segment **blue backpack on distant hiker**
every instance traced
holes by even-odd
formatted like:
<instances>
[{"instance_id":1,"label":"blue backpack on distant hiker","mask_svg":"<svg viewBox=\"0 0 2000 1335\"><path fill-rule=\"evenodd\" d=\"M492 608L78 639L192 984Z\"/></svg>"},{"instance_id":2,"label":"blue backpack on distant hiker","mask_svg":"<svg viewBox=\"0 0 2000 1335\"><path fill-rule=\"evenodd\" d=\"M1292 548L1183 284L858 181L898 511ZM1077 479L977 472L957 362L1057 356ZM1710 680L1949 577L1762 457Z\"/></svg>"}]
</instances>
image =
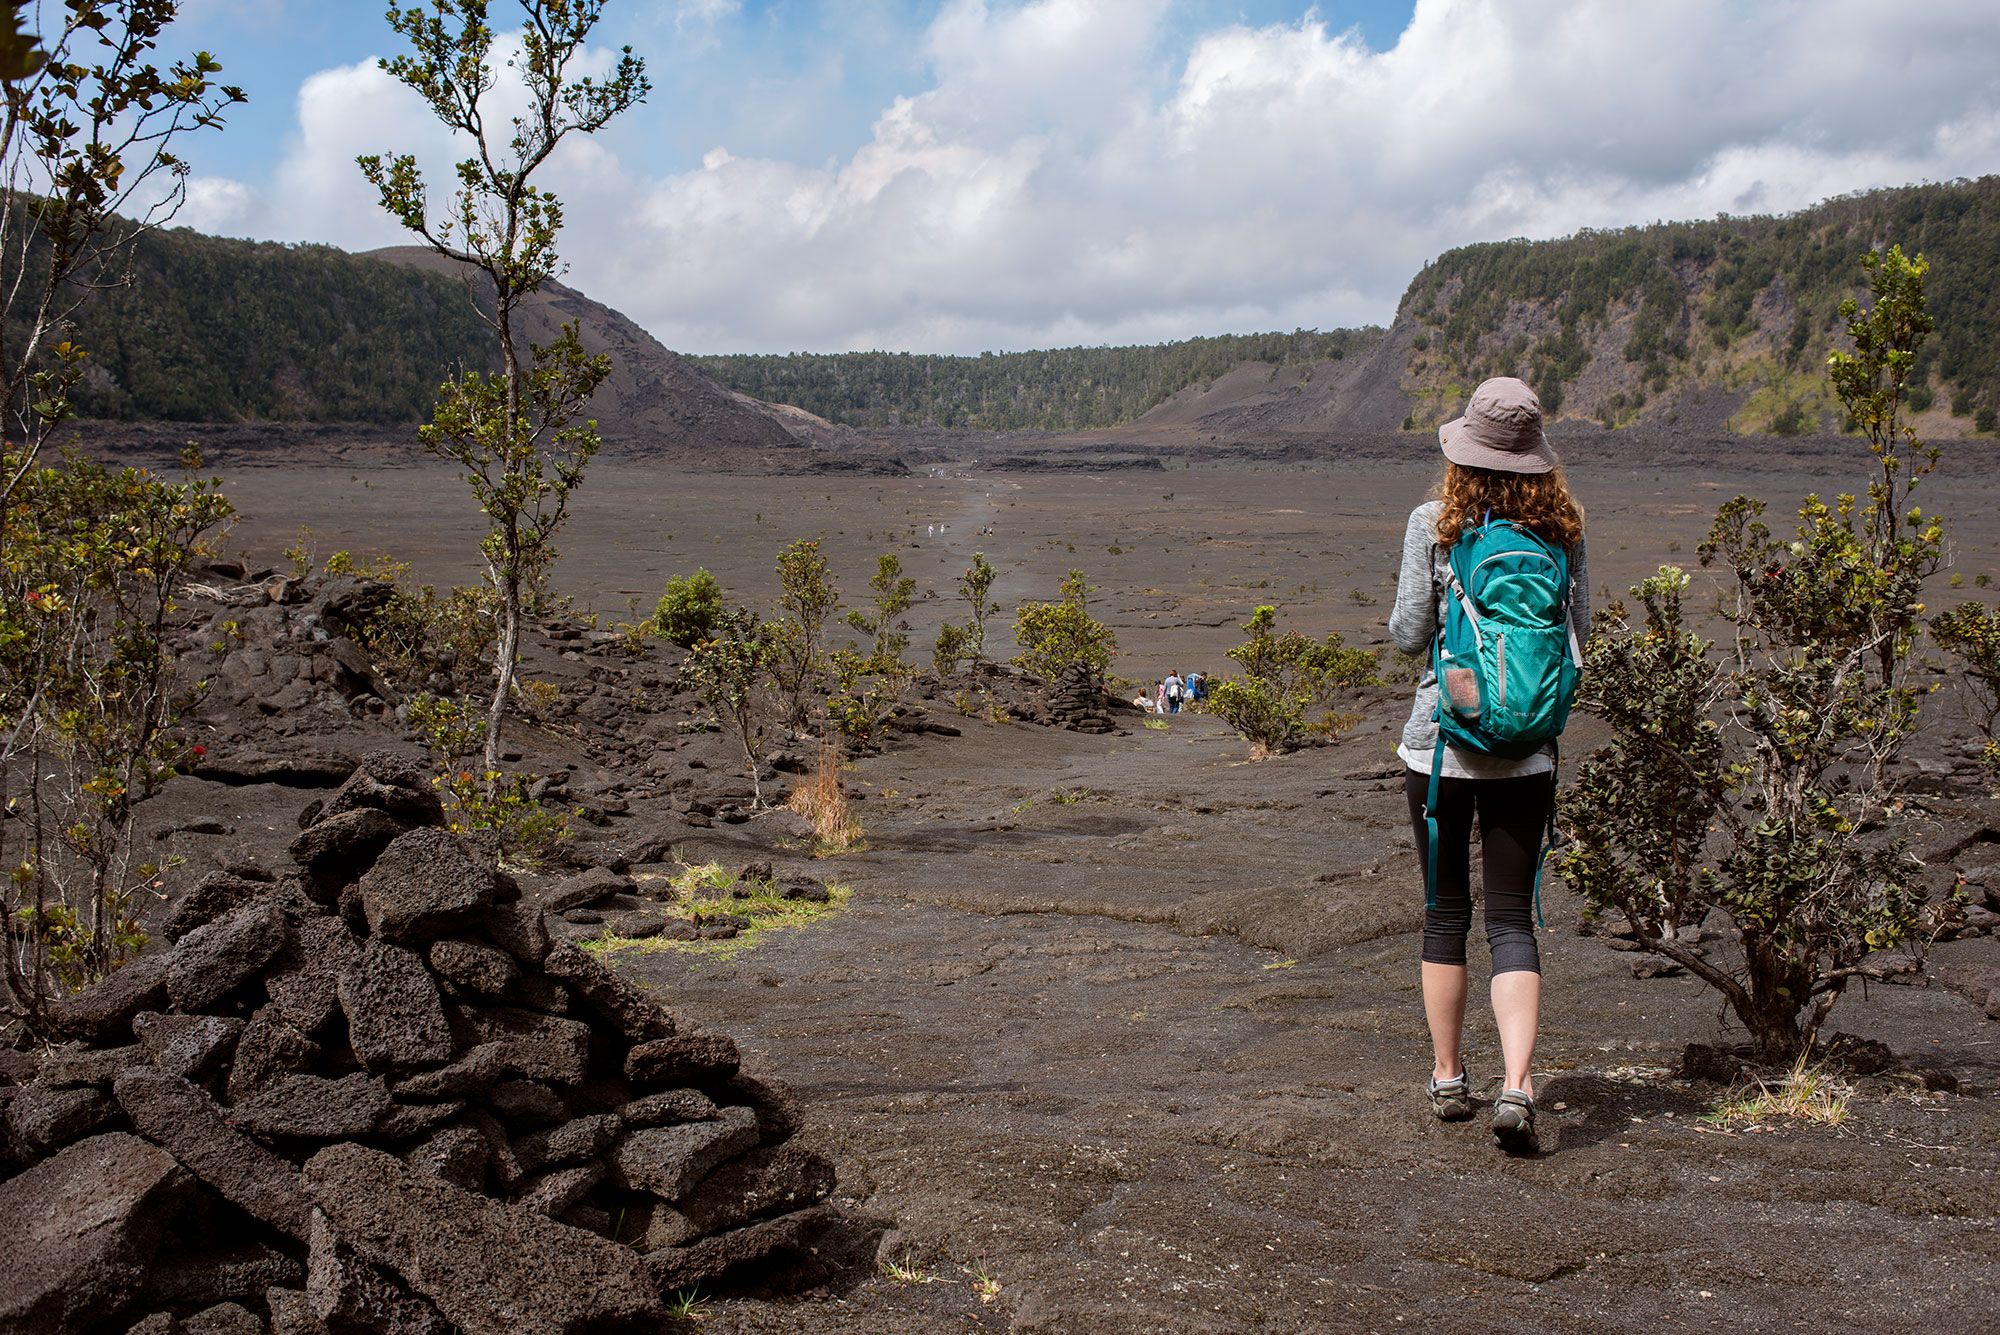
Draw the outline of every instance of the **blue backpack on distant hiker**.
<instances>
[{"instance_id":1,"label":"blue backpack on distant hiker","mask_svg":"<svg viewBox=\"0 0 2000 1335\"><path fill-rule=\"evenodd\" d=\"M1449 551L1446 607L1433 648L1433 665L1438 685L1437 731L1425 811L1429 844L1426 908L1435 908L1439 839L1437 809L1445 746L1506 759L1523 760L1555 741L1564 729L1577 692L1582 657L1570 622L1571 580L1568 553L1516 522L1487 515L1480 525L1467 529ZM1555 834L1553 802L1547 834L1536 868L1534 891L1538 923L1541 868Z\"/></svg>"}]
</instances>

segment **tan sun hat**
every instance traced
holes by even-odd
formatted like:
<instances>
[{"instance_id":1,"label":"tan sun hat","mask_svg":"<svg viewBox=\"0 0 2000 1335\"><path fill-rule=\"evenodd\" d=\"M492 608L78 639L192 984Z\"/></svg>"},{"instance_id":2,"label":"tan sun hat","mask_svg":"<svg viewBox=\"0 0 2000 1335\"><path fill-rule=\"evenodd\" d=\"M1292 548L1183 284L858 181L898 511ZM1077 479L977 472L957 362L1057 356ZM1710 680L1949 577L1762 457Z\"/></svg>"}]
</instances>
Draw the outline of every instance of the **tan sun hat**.
<instances>
[{"instance_id":1,"label":"tan sun hat","mask_svg":"<svg viewBox=\"0 0 2000 1335\"><path fill-rule=\"evenodd\" d=\"M1464 416L1446 423L1439 428L1440 445L1446 458L1459 465L1497 471L1533 474L1547 473L1559 463L1543 432L1543 412L1538 398L1527 384L1512 376L1488 379L1474 390Z\"/></svg>"}]
</instances>

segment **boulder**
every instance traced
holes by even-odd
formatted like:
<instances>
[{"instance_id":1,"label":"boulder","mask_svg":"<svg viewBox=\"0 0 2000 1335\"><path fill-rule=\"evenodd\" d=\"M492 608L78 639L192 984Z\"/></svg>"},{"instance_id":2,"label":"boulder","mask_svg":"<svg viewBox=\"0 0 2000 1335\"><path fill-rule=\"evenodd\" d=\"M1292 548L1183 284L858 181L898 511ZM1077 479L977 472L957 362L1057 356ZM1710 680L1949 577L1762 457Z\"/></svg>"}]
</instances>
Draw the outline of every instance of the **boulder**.
<instances>
[{"instance_id":1,"label":"boulder","mask_svg":"<svg viewBox=\"0 0 2000 1335\"><path fill-rule=\"evenodd\" d=\"M121 966L100 981L77 994L57 1001L53 1008L54 1025L61 1032L97 1045L131 1041L130 1020L142 1010L157 1010L166 1003L169 956L160 954L140 957Z\"/></svg>"},{"instance_id":2,"label":"boulder","mask_svg":"<svg viewBox=\"0 0 2000 1335\"><path fill-rule=\"evenodd\" d=\"M794 1144L756 1147L719 1166L700 1182L698 1189L678 1205L696 1234L710 1234L733 1228L755 1219L775 1216L810 1207L827 1198L835 1185L834 1166L823 1156Z\"/></svg>"},{"instance_id":3,"label":"boulder","mask_svg":"<svg viewBox=\"0 0 2000 1335\"><path fill-rule=\"evenodd\" d=\"M614 1114L599 1114L574 1119L555 1126L518 1137L513 1143L516 1156L524 1168L530 1172L576 1164L599 1156L617 1140L624 1130L623 1122Z\"/></svg>"},{"instance_id":4,"label":"boulder","mask_svg":"<svg viewBox=\"0 0 2000 1335\"><path fill-rule=\"evenodd\" d=\"M740 1059L735 1042L723 1035L684 1034L638 1044L627 1053L624 1074L634 1089L647 1091L671 1087L708 1085L725 1081L737 1073Z\"/></svg>"},{"instance_id":5,"label":"boulder","mask_svg":"<svg viewBox=\"0 0 2000 1335\"><path fill-rule=\"evenodd\" d=\"M288 919L274 904L261 902L248 905L192 931L178 943L168 958L167 992L173 1008L184 1013L205 1012L253 980L288 943Z\"/></svg>"},{"instance_id":6,"label":"boulder","mask_svg":"<svg viewBox=\"0 0 2000 1335\"><path fill-rule=\"evenodd\" d=\"M596 1333L658 1329L664 1319L657 1291L636 1254L619 1245L522 1208L505 1205L413 1171L386 1154L350 1144L324 1149L307 1163L302 1181L340 1244L398 1275L466 1335L511 1335L516 1331Z\"/></svg>"},{"instance_id":7,"label":"boulder","mask_svg":"<svg viewBox=\"0 0 2000 1335\"><path fill-rule=\"evenodd\" d=\"M25 1332L80 1330L115 1318L140 1290L150 1260L171 1221L192 1191L192 1180L168 1153L129 1134L109 1133L78 1142L53 1157L0 1184L0 1218L9 1221L5 1281L0 1284L0 1330Z\"/></svg>"},{"instance_id":8,"label":"boulder","mask_svg":"<svg viewBox=\"0 0 2000 1335\"><path fill-rule=\"evenodd\" d=\"M227 1097L232 1104L241 1103L282 1076L307 1071L319 1060L321 1048L285 1020L283 1009L273 1001L259 1009L252 1018L236 1045L227 1080Z\"/></svg>"},{"instance_id":9,"label":"boulder","mask_svg":"<svg viewBox=\"0 0 2000 1335\"><path fill-rule=\"evenodd\" d=\"M552 977L567 984L588 1009L613 1026L624 1037L634 1042L665 1038L675 1032L675 1021L663 1006L574 944L565 941L552 947L543 961L543 969Z\"/></svg>"},{"instance_id":10,"label":"boulder","mask_svg":"<svg viewBox=\"0 0 2000 1335\"><path fill-rule=\"evenodd\" d=\"M255 1096L231 1109L230 1119L236 1126L260 1136L320 1140L331 1140L367 1136L390 1110L390 1098L381 1078L358 1072L336 1078L299 1074L282 1076Z\"/></svg>"},{"instance_id":11,"label":"boulder","mask_svg":"<svg viewBox=\"0 0 2000 1335\"><path fill-rule=\"evenodd\" d=\"M247 905L271 891L271 885L225 872L213 872L199 880L169 912L161 932L169 942L177 942L193 930Z\"/></svg>"},{"instance_id":12,"label":"boulder","mask_svg":"<svg viewBox=\"0 0 2000 1335\"><path fill-rule=\"evenodd\" d=\"M391 841L358 883L359 897L372 936L397 944L420 945L477 921L485 908L494 902L496 889L492 871L473 862L449 834L436 827L419 827Z\"/></svg>"},{"instance_id":13,"label":"boulder","mask_svg":"<svg viewBox=\"0 0 2000 1335\"><path fill-rule=\"evenodd\" d=\"M306 1207L295 1167L226 1123L224 1110L203 1090L182 1078L139 1067L121 1075L113 1086L118 1102L139 1133L162 1147L224 1199L289 1236L303 1241L306 1234Z\"/></svg>"},{"instance_id":14,"label":"boulder","mask_svg":"<svg viewBox=\"0 0 2000 1335\"><path fill-rule=\"evenodd\" d=\"M668 1247L647 1253L645 1260L647 1271L661 1292L681 1292L718 1285L736 1271L769 1264L788 1253L805 1260L822 1237L839 1222L840 1215L831 1205L822 1205L681 1246Z\"/></svg>"},{"instance_id":15,"label":"boulder","mask_svg":"<svg viewBox=\"0 0 2000 1335\"><path fill-rule=\"evenodd\" d=\"M314 1323L313 1332L367 1332L382 1335L450 1335L452 1327L428 1304L410 1294L397 1279L355 1253L336 1237L324 1213L313 1211L305 1295Z\"/></svg>"},{"instance_id":16,"label":"boulder","mask_svg":"<svg viewBox=\"0 0 2000 1335\"><path fill-rule=\"evenodd\" d=\"M92 1085L64 1088L35 1084L20 1089L6 1105L5 1117L9 1140L36 1156L47 1154L104 1127L118 1115L118 1106L104 1090Z\"/></svg>"},{"instance_id":17,"label":"boulder","mask_svg":"<svg viewBox=\"0 0 2000 1335\"><path fill-rule=\"evenodd\" d=\"M322 902L331 902L334 892L370 868L379 852L409 827L380 810L361 808L322 818L302 831L289 845L289 854L307 874L310 891Z\"/></svg>"},{"instance_id":18,"label":"boulder","mask_svg":"<svg viewBox=\"0 0 2000 1335\"><path fill-rule=\"evenodd\" d=\"M520 978L520 971L512 956L503 950L481 943L462 940L440 940L431 942L427 955L431 968L437 975L462 991L489 996L501 996Z\"/></svg>"},{"instance_id":19,"label":"boulder","mask_svg":"<svg viewBox=\"0 0 2000 1335\"><path fill-rule=\"evenodd\" d=\"M445 823L442 803L417 766L386 753L370 753L326 802L322 815L328 817L366 809L378 810L407 826L438 826Z\"/></svg>"},{"instance_id":20,"label":"boulder","mask_svg":"<svg viewBox=\"0 0 2000 1335\"><path fill-rule=\"evenodd\" d=\"M266 977L266 991L284 1019L301 1033L310 1036L324 1028L340 1010L336 984L341 974L360 959L362 943L337 916L325 915L306 919L297 925L291 945Z\"/></svg>"},{"instance_id":21,"label":"boulder","mask_svg":"<svg viewBox=\"0 0 2000 1335\"><path fill-rule=\"evenodd\" d=\"M356 960L339 975L337 990L341 1007L347 1018L351 1045L365 1069L380 1072L406 1070L450 1061L454 1044L437 988L419 956L406 949L371 939Z\"/></svg>"},{"instance_id":22,"label":"boulder","mask_svg":"<svg viewBox=\"0 0 2000 1335\"><path fill-rule=\"evenodd\" d=\"M230 1064L246 1022L234 1017L199 1015L176 1015L147 1012L134 1017L134 1031L155 1068L204 1084Z\"/></svg>"},{"instance_id":23,"label":"boulder","mask_svg":"<svg viewBox=\"0 0 2000 1335\"><path fill-rule=\"evenodd\" d=\"M718 1120L633 1130L607 1156L614 1184L676 1203L720 1163L755 1146L759 1142L755 1118L748 1109L723 1109Z\"/></svg>"},{"instance_id":24,"label":"boulder","mask_svg":"<svg viewBox=\"0 0 2000 1335\"><path fill-rule=\"evenodd\" d=\"M494 905L486 912L484 924L489 935L523 967L531 969L540 966L551 945L542 909L524 901Z\"/></svg>"}]
</instances>

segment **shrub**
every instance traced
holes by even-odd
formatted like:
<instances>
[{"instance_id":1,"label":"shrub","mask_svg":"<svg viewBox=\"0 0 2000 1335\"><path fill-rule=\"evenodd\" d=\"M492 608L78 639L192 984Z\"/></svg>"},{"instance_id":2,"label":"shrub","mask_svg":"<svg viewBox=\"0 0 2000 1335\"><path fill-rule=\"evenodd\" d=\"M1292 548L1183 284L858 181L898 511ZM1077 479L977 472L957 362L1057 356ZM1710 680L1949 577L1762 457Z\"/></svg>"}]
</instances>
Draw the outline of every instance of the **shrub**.
<instances>
[{"instance_id":1,"label":"shrub","mask_svg":"<svg viewBox=\"0 0 2000 1335\"><path fill-rule=\"evenodd\" d=\"M995 609L991 599L991 591L998 572L983 553L975 552L971 565L958 577L957 586L968 608L965 642L966 653L960 656L977 668L984 657L987 620Z\"/></svg>"},{"instance_id":2,"label":"shrub","mask_svg":"<svg viewBox=\"0 0 2000 1335\"><path fill-rule=\"evenodd\" d=\"M933 648L932 661L934 669L940 678L952 676L961 663L970 662L974 656L972 633L969 628L946 621L941 627Z\"/></svg>"},{"instance_id":3,"label":"shrub","mask_svg":"<svg viewBox=\"0 0 2000 1335\"><path fill-rule=\"evenodd\" d=\"M1978 707L1973 721L1986 738L1982 756L1991 780L2000 790L2000 612L1969 602L1933 621L1932 632L1937 641L1961 660Z\"/></svg>"},{"instance_id":4,"label":"shrub","mask_svg":"<svg viewBox=\"0 0 2000 1335\"><path fill-rule=\"evenodd\" d=\"M724 718L739 741L753 785L753 806L763 806L756 744L757 688L769 665L770 646L756 612L740 608L723 616L715 634L697 645L689 655L684 671L708 704Z\"/></svg>"},{"instance_id":5,"label":"shrub","mask_svg":"<svg viewBox=\"0 0 2000 1335\"><path fill-rule=\"evenodd\" d=\"M1561 806L1575 842L1558 857L1558 868L1596 911L1617 910L1633 927L1639 946L1674 960L1720 991L1767 1061L1790 1062L1807 1051L1849 980L1905 970L1909 961L1882 961L1877 952L1924 945L1926 894L1904 836L1907 814L1892 766L1918 724L1921 695L1909 680L1911 651L1923 627L1922 585L1942 558L1942 524L1911 504L1911 495L1937 458L1899 419L1903 381L1930 324L1923 307L1924 261L1893 250L1866 260L1876 297L1870 312L1842 303L1856 352L1830 358L1830 377L1851 421L1867 435L1877 468L1864 497L1804 498L1792 538L1775 537L1761 519L1764 503L1740 496L1723 506L1699 554L1728 571L1733 594L1721 609L1732 630L1726 654L1688 627L1682 606L1691 577L1670 566L1632 590L1643 608L1642 625L1630 627L1620 606L1605 611L1587 652L1581 703L1605 717L1613 740L1584 761ZM1712 913L1731 922L1739 951L1735 961L1712 960L1678 935Z\"/></svg>"},{"instance_id":6,"label":"shrub","mask_svg":"<svg viewBox=\"0 0 2000 1335\"><path fill-rule=\"evenodd\" d=\"M689 576L669 578L651 620L652 630L661 637L686 649L691 649L713 632L723 616L723 594L718 580L704 568L699 568Z\"/></svg>"},{"instance_id":7,"label":"shrub","mask_svg":"<svg viewBox=\"0 0 2000 1335\"><path fill-rule=\"evenodd\" d=\"M768 656L766 670L785 703L787 725L795 731L804 729L810 721L813 703L823 691L829 667L825 637L826 623L840 605L840 596L831 579L830 568L815 541L798 539L781 550L776 567L780 584L780 616L767 632Z\"/></svg>"},{"instance_id":8,"label":"shrub","mask_svg":"<svg viewBox=\"0 0 2000 1335\"><path fill-rule=\"evenodd\" d=\"M529 865L546 864L571 838L569 812L548 810L530 795L531 776L494 770L480 770L464 765L461 759L482 750L486 737L486 720L476 705L422 694L409 700L407 717L430 753L434 772L432 781L445 805L448 830L459 835L481 830L495 835L502 860Z\"/></svg>"},{"instance_id":9,"label":"shrub","mask_svg":"<svg viewBox=\"0 0 2000 1335\"><path fill-rule=\"evenodd\" d=\"M1115 637L1109 628L1088 615L1088 587L1081 571L1071 570L1062 581L1059 598L1053 602L1023 604L1016 613L1015 639L1021 650L1015 661L1026 670L1046 680L1056 681L1078 671L1100 682L1117 651Z\"/></svg>"},{"instance_id":10,"label":"shrub","mask_svg":"<svg viewBox=\"0 0 2000 1335\"><path fill-rule=\"evenodd\" d=\"M1341 691L1377 682L1378 652L1345 647L1341 636L1335 632L1319 643L1295 631L1275 635L1276 608L1261 604L1242 627L1249 639L1227 653L1243 669L1241 675L1212 683L1205 710L1223 719L1263 757L1296 747L1310 729L1332 737L1352 726L1356 716L1335 714L1329 706ZM1308 717L1317 706L1325 716L1309 728Z\"/></svg>"}]
</instances>

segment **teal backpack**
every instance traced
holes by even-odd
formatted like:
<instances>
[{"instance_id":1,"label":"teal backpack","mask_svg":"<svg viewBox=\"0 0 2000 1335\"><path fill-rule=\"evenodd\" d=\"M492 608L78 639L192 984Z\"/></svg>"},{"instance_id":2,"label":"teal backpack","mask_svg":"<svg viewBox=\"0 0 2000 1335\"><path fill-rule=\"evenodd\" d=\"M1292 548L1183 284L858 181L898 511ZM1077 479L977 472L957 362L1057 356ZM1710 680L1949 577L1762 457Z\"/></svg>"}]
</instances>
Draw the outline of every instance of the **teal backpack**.
<instances>
[{"instance_id":1,"label":"teal backpack","mask_svg":"<svg viewBox=\"0 0 2000 1335\"><path fill-rule=\"evenodd\" d=\"M1425 907L1435 908L1439 839L1437 809L1445 746L1507 759L1525 759L1555 740L1564 729L1577 692L1582 657L1570 623L1571 582L1568 555L1527 528L1489 514L1478 526L1467 529L1449 551L1446 609L1432 651L1438 688L1437 735L1425 812L1429 844ZM1539 890L1542 864L1555 835L1553 802L1547 836L1536 865L1534 888L1537 921L1541 921Z\"/></svg>"}]
</instances>

